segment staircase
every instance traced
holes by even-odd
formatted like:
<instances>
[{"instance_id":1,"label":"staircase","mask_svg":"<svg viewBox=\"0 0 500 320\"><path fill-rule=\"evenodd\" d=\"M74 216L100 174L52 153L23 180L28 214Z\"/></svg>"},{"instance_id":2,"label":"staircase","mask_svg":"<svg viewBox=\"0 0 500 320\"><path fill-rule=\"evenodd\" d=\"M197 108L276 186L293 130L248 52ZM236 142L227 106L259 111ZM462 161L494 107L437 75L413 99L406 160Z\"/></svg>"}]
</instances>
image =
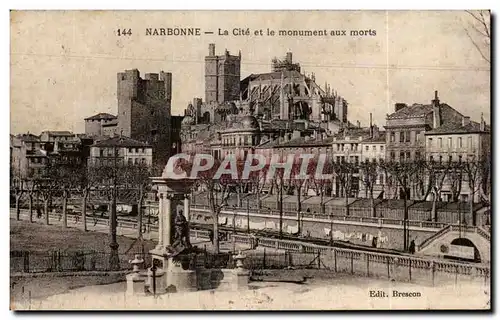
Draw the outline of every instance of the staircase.
<instances>
[{"instance_id":1,"label":"staircase","mask_svg":"<svg viewBox=\"0 0 500 320\"><path fill-rule=\"evenodd\" d=\"M420 251L422 250L432 243L432 242L440 237L445 234L451 231L452 229L452 225L448 225L437 232L430 237L425 240L419 245L418 246L418 251Z\"/></svg>"}]
</instances>

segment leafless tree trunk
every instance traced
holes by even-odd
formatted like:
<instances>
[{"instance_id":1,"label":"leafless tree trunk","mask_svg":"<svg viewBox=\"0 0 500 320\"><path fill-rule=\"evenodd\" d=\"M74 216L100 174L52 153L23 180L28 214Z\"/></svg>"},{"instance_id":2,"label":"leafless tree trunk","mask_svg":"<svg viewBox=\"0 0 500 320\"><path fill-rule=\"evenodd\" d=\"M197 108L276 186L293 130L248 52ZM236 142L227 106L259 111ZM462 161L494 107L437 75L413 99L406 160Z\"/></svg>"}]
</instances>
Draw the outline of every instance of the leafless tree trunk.
<instances>
[{"instance_id":1,"label":"leafless tree trunk","mask_svg":"<svg viewBox=\"0 0 500 320\"><path fill-rule=\"evenodd\" d=\"M84 190L82 194L82 214L83 230L86 231L87 231L86 214L87 204L88 190Z\"/></svg>"},{"instance_id":2,"label":"leafless tree trunk","mask_svg":"<svg viewBox=\"0 0 500 320\"><path fill-rule=\"evenodd\" d=\"M63 219L63 225L66 229L68 227L67 222L67 206L68 192L65 188L65 190L63 190L62 209Z\"/></svg>"},{"instance_id":3,"label":"leafless tree trunk","mask_svg":"<svg viewBox=\"0 0 500 320\"><path fill-rule=\"evenodd\" d=\"M45 221L46 225L48 225L50 224L49 217L49 204L50 196L47 195L47 196L43 198L44 204Z\"/></svg>"},{"instance_id":4,"label":"leafless tree trunk","mask_svg":"<svg viewBox=\"0 0 500 320\"><path fill-rule=\"evenodd\" d=\"M138 208L138 239L142 239L143 225L143 210L142 210L144 195L144 191L142 187L139 188Z\"/></svg>"},{"instance_id":5,"label":"leafless tree trunk","mask_svg":"<svg viewBox=\"0 0 500 320\"><path fill-rule=\"evenodd\" d=\"M469 22L467 27L463 27L468 37L478 52L481 56L486 62L490 63L491 34L490 29L490 19L491 15L488 10L481 10L477 11L466 11L470 18L471 18Z\"/></svg>"}]
</instances>

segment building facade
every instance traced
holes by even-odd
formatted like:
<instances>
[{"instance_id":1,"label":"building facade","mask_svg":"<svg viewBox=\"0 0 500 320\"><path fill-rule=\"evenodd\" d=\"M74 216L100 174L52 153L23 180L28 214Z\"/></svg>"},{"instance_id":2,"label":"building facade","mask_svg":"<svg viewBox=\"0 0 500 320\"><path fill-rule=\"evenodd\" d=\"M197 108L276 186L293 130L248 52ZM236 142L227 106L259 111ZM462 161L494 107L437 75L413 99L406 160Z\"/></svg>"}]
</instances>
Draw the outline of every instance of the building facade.
<instances>
[{"instance_id":1,"label":"building facade","mask_svg":"<svg viewBox=\"0 0 500 320\"><path fill-rule=\"evenodd\" d=\"M125 165L134 165L138 164L147 166L151 166L153 163L153 153L152 146L143 142L132 139L122 136L117 136L94 143L90 148L90 152L89 165L96 165L111 166L116 164Z\"/></svg>"},{"instance_id":2,"label":"building facade","mask_svg":"<svg viewBox=\"0 0 500 320\"><path fill-rule=\"evenodd\" d=\"M99 136L103 135L112 136L116 131L117 117L108 113L100 113L84 119L85 123L85 134L89 136ZM112 126L115 130L109 130Z\"/></svg>"},{"instance_id":3,"label":"building facade","mask_svg":"<svg viewBox=\"0 0 500 320\"><path fill-rule=\"evenodd\" d=\"M491 133L490 128L482 118L480 123L471 121L469 117L463 117L462 123L449 123L430 131L426 132L426 160L440 165L442 170L436 174L445 176L438 197L440 201L455 201L459 200L465 202L473 200L473 202L480 202L481 197L488 198L482 184L488 182L482 174L491 174L490 170L485 171L486 167L491 156ZM475 176L475 190L471 190L468 179ZM456 171L456 164L462 164L468 166L464 169Z\"/></svg>"},{"instance_id":4,"label":"building facade","mask_svg":"<svg viewBox=\"0 0 500 320\"><path fill-rule=\"evenodd\" d=\"M209 54L205 58L205 103L210 104L222 104L226 102L239 100L240 96L240 80L241 58L241 51L237 57L230 54L226 48L224 55L216 55L216 51L215 44L209 44Z\"/></svg>"},{"instance_id":5,"label":"building facade","mask_svg":"<svg viewBox=\"0 0 500 320\"><path fill-rule=\"evenodd\" d=\"M118 125L117 129L121 135L149 144L154 148L153 162L159 165L165 165L171 153L172 145L170 136L172 84L172 74L161 71L159 74L155 73L147 73L142 79L137 69L133 69L118 73L117 77L118 121Z\"/></svg>"}]
</instances>

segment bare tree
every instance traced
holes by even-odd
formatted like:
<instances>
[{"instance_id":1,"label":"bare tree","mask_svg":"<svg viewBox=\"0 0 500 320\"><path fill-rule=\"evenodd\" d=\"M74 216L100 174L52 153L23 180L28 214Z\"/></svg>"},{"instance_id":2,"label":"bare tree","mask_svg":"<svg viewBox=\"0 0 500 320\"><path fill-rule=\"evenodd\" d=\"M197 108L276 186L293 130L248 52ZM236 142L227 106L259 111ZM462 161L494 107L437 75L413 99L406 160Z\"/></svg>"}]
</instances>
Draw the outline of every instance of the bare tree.
<instances>
[{"instance_id":1,"label":"bare tree","mask_svg":"<svg viewBox=\"0 0 500 320\"><path fill-rule=\"evenodd\" d=\"M211 168L207 170L198 172L196 177L198 185L207 193L209 207L212 214L213 226L213 235L214 233L213 242L214 250L216 253L220 253L219 234L219 216L223 208L227 206L227 201L231 194L231 187L234 183L234 182L231 176L226 174L218 175L217 172L221 165L221 160L215 159ZM175 164L180 167L189 177L193 168L193 163L182 159ZM205 166L207 163L207 159L201 159L200 166ZM227 167L222 169L228 169Z\"/></svg>"},{"instance_id":2,"label":"bare tree","mask_svg":"<svg viewBox=\"0 0 500 320\"><path fill-rule=\"evenodd\" d=\"M463 168L468 184L470 196L470 200L469 213L472 219L473 226L477 224L475 213L474 212L474 197L476 193L480 190L484 163L486 159L473 156L468 158L463 164Z\"/></svg>"},{"instance_id":3,"label":"bare tree","mask_svg":"<svg viewBox=\"0 0 500 320\"><path fill-rule=\"evenodd\" d=\"M43 169L43 172L40 177L35 180L35 184L36 183L44 204L44 208L45 222L48 226L50 223L49 203L52 199L53 195L59 190L60 186L60 182L58 178L59 175L57 167L50 163Z\"/></svg>"},{"instance_id":4,"label":"bare tree","mask_svg":"<svg viewBox=\"0 0 500 320\"><path fill-rule=\"evenodd\" d=\"M345 215L348 216L349 214L349 197L351 194L354 174L358 167L356 164L344 161L342 161L333 163L333 169L334 175L341 189L338 196L344 196L345 204Z\"/></svg>"},{"instance_id":5,"label":"bare tree","mask_svg":"<svg viewBox=\"0 0 500 320\"><path fill-rule=\"evenodd\" d=\"M434 160L430 160L422 163L425 165L426 169L427 176L429 180L429 185L432 191L432 206L431 215L430 219L434 221L438 221L437 207L437 203L441 198L441 192L443 188L445 180L449 174L449 172L454 163L450 162L444 162L446 163L439 162L435 162Z\"/></svg>"},{"instance_id":6,"label":"bare tree","mask_svg":"<svg viewBox=\"0 0 500 320\"><path fill-rule=\"evenodd\" d=\"M461 162L454 162L449 169L447 179L450 186L451 195L453 203L454 202L460 201L459 197L461 193L463 179L464 173L463 163Z\"/></svg>"},{"instance_id":7,"label":"bare tree","mask_svg":"<svg viewBox=\"0 0 500 320\"><path fill-rule=\"evenodd\" d=\"M374 198L373 191L377 180L378 174L378 169L379 167L376 161L368 161L368 159L365 161L360 163L360 172L362 176L362 183L364 184L366 192L369 193L371 213L371 217L376 217L375 203Z\"/></svg>"},{"instance_id":8,"label":"bare tree","mask_svg":"<svg viewBox=\"0 0 500 320\"><path fill-rule=\"evenodd\" d=\"M11 192L13 192L15 196L15 200L16 220L19 221L20 219L20 200L23 195L24 195L25 191L25 180L20 177L13 177L12 182L11 188Z\"/></svg>"},{"instance_id":9,"label":"bare tree","mask_svg":"<svg viewBox=\"0 0 500 320\"><path fill-rule=\"evenodd\" d=\"M468 25L464 29L468 37L478 52L481 56L486 62L490 63L491 37L491 24L490 20L491 14L489 10L480 10L478 11L466 11L469 18Z\"/></svg>"},{"instance_id":10,"label":"bare tree","mask_svg":"<svg viewBox=\"0 0 500 320\"><path fill-rule=\"evenodd\" d=\"M398 162L394 161L390 161L388 162L384 162L383 166L387 173L391 176L397 181L400 188L400 197L403 201L404 210L403 215L403 233L404 250L407 252L409 243L408 226L408 201L410 198L410 189L416 173L419 172L418 164L416 162L408 161L402 161Z\"/></svg>"},{"instance_id":11,"label":"bare tree","mask_svg":"<svg viewBox=\"0 0 500 320\"><path fill-rule=\"evenodd\" d=\"M484 157L482 161L481 171L481 184L480 193L483 200L485 202L489 205L491 204L491 190L492 186L491 177L492 173L491 162L491 154L488 154L488 155Z\"/></svg>"}]
</instances>

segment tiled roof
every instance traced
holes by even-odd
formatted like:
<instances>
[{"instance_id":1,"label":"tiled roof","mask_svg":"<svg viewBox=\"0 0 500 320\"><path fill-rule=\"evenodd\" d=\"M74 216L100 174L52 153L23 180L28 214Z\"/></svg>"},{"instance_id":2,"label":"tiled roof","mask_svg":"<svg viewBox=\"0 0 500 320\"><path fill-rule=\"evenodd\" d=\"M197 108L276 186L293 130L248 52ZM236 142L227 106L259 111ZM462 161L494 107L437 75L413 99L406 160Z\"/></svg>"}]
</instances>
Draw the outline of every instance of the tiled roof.
<instances>
[{"instance_id":1,"label":"tiled roof","mask_svg":"<svg viewBox=\"0 0 500 320\"><path fill-rule=\"evenodd\" d=\"M434 110L432 105L414 104L405 107L387 116L387 119L392 119L410 117L418 117L426 115Z\"/></svg>"},{"instance_id":2,"label":"tiled roof","mask_svg":"<svg viewBox=\"0 0 500 320\"><path fill-rule=\"evenodd\" d=\"M356 127L358 129L348 129L344 136L344 132L340 132L335 134L334 136L337 140L338 141L343 141L349 138L349 140L358 140L360 136L361 137L366 136L368 137L370 133L369 128L362 128L360 129Z\"/></svg>"},{"instance_id":3,"label":"tiled roof","mask_svg":"<svg viewBox=\"0 0 500 320\"><path fill-rule=\"evenodd\" d=\"M103 127L117 126L118 124L118 119L114 118L116 119L111 119L111 121L107 123L103 123L102 126Z\"/></svg>"},{"instance_id":4,"label":"tiled roof","mask_svg":"<svg viewBox=\"0 0 500 320\"><path fill-rule=\"evenodd\" d=\"M45 157L47 156L47 152L43 150L39 149L36 149L32 151L34 152L27 153L26 156L27 157Z\"/></svg>"},{"instance_id":5,"label":"tiled roof","mask_svg":"<svg viewBox=\"0 0 500 320\"><path fill-rule=\"evenodd\" d=\"M84 119L85 120L108 120L117 119L117 117L111 114L107 113L99 113L97 114L92 116Z\"/></svg>"},{"instance_id":6,"label":"tiled roof","mask_svg":"<svg viewBox=\"0 0 500 320\"><path fill-rule=\"evenodd\" d=\"M284 142L274 145L275 148L288 147L295 147L316 146L331 146L331 144L333 140L334 139L330 137L322 140L312 138L312 137L306 140L306 138L304 137L297 137L297 138Z\"/></svg>"},{"instance_id":7,"label":"tiled roof","mask_svg":"<svg viewBox=\"0 0 500 320\"><path fill-rule=\"evenodd\" d=\"M126 137L122 136L118 136L116 137L108 138L108 139L97 142L92 146L96 147L150 147L150 145L144 142L143 142Z\"/></svg>"},{"instance_id":8,"label":"tiled roof","mask_svg":"<svg viewBox=\"0 0 500 320\"><path fill-rule=\"evenodd\" d=\"M27 133L29 134L20 134L16 137L18 138L24 142L35 142L40 141L40 137L32 134Z\"/></svg>"},{"instance_id":9,"label":"tiled roof","mask_svg":"<svg viewBox=\"0 0 500 320\"><path fill-rule=\"evenodd\" d=\"M374 133L374 137L365 139L361 142L366 143L384 143L386 140L386 133L385 131L381 131L377 134L378 133Z\"/></svg>"},{"instance_id":10,"label":"tiled roof","mask_svg":"<svg viewBox=\"0 0 500 320\"><path fill-rule=\"evenodd\" d=\"M41 133L43 134L45 133L52 136L74 136L74 133L73 133L69 131L45 131Z\"/></svg>"},{"instance_id":11,"label":"tiled roof","mask_svg":"<svg viewBox=\"0 0 500 320\"><path fill-rule=\"evenodd\" d=\"M281 79L282 73L283 72L270 72L268 73L252 74L242 80L242 82L245 81L252 81L260 79L262 80L275 79ZM288 71L283 73L283 74L284 79L286 79L290 76L297 80L297 81L302 77L306 77L299 72L295 70L292 71Z\"/></svg>"},{"instance_id":12,"label":"tiled roof","mask_svg":"<svg viewBox=\"0 0 500 320\"><path fill-rule=\"evenodd\" d=\"M480 123L472 121L470 123L464 126L460 123L455 123L451 122L445 123L439 127L427 132L426 131L426 135L439 134L463 133L474 133L481 132L480 127ZM485 132L490 132L490 126L485 126Z\"/></svg>"}]
</instances>

